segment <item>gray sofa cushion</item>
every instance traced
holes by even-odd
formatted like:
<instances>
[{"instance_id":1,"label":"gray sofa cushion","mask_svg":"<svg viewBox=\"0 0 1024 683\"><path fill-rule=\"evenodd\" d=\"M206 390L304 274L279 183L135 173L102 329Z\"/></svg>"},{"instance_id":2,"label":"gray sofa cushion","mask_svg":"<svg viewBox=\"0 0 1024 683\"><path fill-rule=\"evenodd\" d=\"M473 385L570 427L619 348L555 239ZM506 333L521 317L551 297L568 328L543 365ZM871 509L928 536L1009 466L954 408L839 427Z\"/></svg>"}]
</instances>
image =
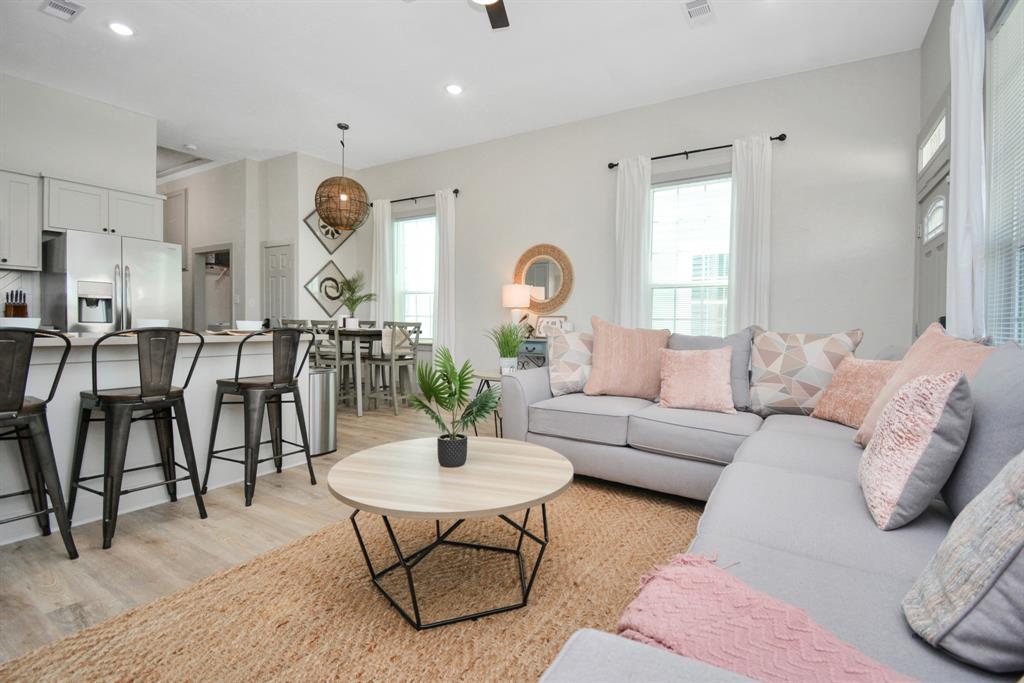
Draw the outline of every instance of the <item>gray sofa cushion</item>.
<instances>
[{"instance_id":1,"label":"gray sofa cushion","mask_svg":"<svg viewBox=\"0 0 1024 683\"><path fill-rule=\"evenodd\" d=\"M529 407L529 432L611 445L627 445L628 416L653 404L649 401L639 398L608 396L592 396L577 393L560 396L535 403Z\"/></svg>"},{"instance_id":2,"label":"gray sofa cushion","mask_svg":"<svg viewBox=\"0 0 1024 683\"><path fill-rule=\"evenodd\" d=\"M669 408L653 405L629 415L627 441L634 448L683 458L728 464L744 439L758 430L762 421L760 417L751 413L739 412L730 414L696 410Z\"/></svg>"},{"instance_id":3,"label":"gray sofa cushion","mask_svg":"<svg viewBox=\"0 0 1024 683\"><path fill-rule=\"evenodd\" d=\"M815 436L827 437L844 440L848 440L852 442L857 430L851 428L844 425L809 416L797 415L771 415L765 419L762 430L784 431Z\"/></svg>"},{"instance_id":4,"label":"gray sofa cushion","mask_svg":"<svg viewBox=\"0 0 1024 683\"><path fill-rule=\"evenodd\" d=\"M969 437L958 462L942 492L943 497L954 514L959 514L966 506L1024 446L1024 349L1010 343L999 347L983 362L970 386L974 402L974 412Z\"/></svg>"},{"instance_id":5,"label":"gray sofa cushion","mask_svg":"<svg viewBox=\"0 0 1024 683\"><path fill-rule=\"evenodd\" d=\"M798 473L742 461L726 468L713 491L699 525L701 532L729 535L783 551L884 575L913 579L923 570L947 533L951 520L945 508L934 505L908 526L883 533L878 530L869 513L858 485L836 479Z\"/></svg>"},{"instance_id":6,"label":"gray sofa cushion","mask_svg":"<svg viewBox=\"0 0 1024 683\"><path fill-rule=\"evenodd\" d=\"M665 650L592 629L583 629L575 632L565 644L557 657L540 679L541 683L738 683L752 680L702 662L675 654Z\"/></svg>"},{"instance_id":7,"label":"gray sofa cushion","mask_svg":"<svg viewBox=\"0 0 1024 683\"><path fill-rule=\"evenodd\" d=\"M863 450L850 439L838 439L825 436L812 436L780 429L769 430L766 426L745 440L734 456L733 463L747 462L774 467L793 472L828 477L855 484L859 484L858 469Z\"/></svg>"},{"instance_id":8,"label":"gray sofa cushion","mask_svg":"<svg viewBox=\"0 0 1024 683\"><path fill-rule=\"evenodd\" d=\"M597 478L702 501L707 500L724 468L721 464L671 457L642 451L628 447L593 443L539 434L529 433L526 440L552 449L567 458L573 465L575 474Z\"/></svg>"},{"instance_id":9,"label":"gray sofa cushion","mask_svg":"<svg viewBox=\"0 0 1024 683\"><path fill-rule=\"evenodd\" d=\"M716 563L754 588L807 611L812 619L864 653L896 671L923 681L1013 681L1013 677L994 675L958 661L915 637L907 625L899 608L900 600L914 579L875 573L772 548L747 540L719 534L702 532L694 541L689 552L718 558ZM875 535L884 536L899 532L882 532L872 526Z\"/></svg>"},{"instance_id":10,"label":"gray sofa cushion","mask_svg":"<svg viewBox=\"0 0 1024 683\"><path fill-rule=\"evenodd\" d=\"M749 327L726 337L698 336L685 335L674 333L669 337L668 348L674 350L703 350L723 348L728 345L732 347L731 368L731 383L735 408L748 411L751 407L750 386L750 362L753 332L753 327Z\"/></svg>"}]
</instances>

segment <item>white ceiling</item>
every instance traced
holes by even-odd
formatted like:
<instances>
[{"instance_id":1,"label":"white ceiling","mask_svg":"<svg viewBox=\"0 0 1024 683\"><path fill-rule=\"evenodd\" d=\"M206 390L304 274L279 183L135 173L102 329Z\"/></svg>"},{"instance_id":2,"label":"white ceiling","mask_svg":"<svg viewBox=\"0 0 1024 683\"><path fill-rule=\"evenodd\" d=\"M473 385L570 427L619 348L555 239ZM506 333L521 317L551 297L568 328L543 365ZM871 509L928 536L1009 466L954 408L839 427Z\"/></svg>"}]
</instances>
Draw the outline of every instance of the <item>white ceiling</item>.
<instances>
[{"instance_id":1,"label":"white ceiling","mask_svg":"<svg viewBox=\"0 0 1024 683\"><path fill-rule=\"evenodd\" d=\"M0 1L0 71L152 115L159 120L159 144L173 148L195 143L201 155L211 159L264 158L295 150L330 159L338 157L336 121L350 122L348 162L354 167L370 166L746 82L919 48L938 0L710 0L715 15L711 23L690 25L682 2L666 0L505 0L512 28L492 32L483 9L469 0L216 0L136 1L77 0L87 8L72 24L41 14L39 0ZM126 23L137 31L132 38L120 38L106 28L111 20ZM466 89L460 97L448 96L443 86L454 81Z\"/></svg>"}]
</instances>

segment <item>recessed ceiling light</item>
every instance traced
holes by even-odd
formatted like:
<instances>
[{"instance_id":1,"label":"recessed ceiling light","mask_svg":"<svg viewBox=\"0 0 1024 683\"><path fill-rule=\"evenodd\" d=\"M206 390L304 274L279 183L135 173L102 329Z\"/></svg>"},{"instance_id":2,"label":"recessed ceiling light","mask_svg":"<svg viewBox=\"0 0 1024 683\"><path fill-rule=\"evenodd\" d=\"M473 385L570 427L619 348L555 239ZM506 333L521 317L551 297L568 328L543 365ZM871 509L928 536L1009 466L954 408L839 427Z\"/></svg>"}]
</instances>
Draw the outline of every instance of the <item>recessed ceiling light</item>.
<instances>
[{"instance_id":1,"label":"recessed ceiling light","mask_svg":"<svg viewBox=\"0 0 1024 683\"><path fill-rule=\"evenodd\" d=\"M476 4L483 5L489 5L494 4L498 1L496 0L473 0Z\"/></svg>"},{"instance_id":2,"label":"recessed ceiling light","mask_svg":"<svg viewBox=\"0 0 1024 683\"><path fill-rule=\"evenodd\" d=\"M125 37L132 36L134 33L133 29L123 23L113 22L109 24L109 29L118 35Z\"/></svg>"},{"instance_id":3,"label":"recessed ceiling light","mask_svg":"<svg viewBox=\"0 0 1024 683\"><path fill-rule=\"evenodd\" d=\"M463 88L456 84L448 84L445 89L448 93L452 95L458 95L463 92Z\"/></svg>"},{"instance_id":4,"label":"recessed ceiling light","mask_svg":"<svg viewBox=\"0 0 1024 683\"><path fill-rule=\"evenodd\" d=\"M196 145L191 143L183 144L183 148L188 151L193 152L198 150L196 149L198 149Z\"/></svg>"}]
</instances>

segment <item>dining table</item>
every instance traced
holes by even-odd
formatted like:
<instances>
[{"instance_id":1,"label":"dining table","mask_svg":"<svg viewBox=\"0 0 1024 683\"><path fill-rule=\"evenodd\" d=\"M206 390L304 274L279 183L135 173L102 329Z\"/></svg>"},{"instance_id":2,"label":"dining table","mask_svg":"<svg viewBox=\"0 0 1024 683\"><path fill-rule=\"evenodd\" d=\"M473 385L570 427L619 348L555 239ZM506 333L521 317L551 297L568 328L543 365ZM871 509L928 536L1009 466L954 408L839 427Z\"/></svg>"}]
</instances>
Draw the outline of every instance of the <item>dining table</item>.
<instances>
[{"instance_id":1,"label":"dining table","mask_svg":"<svg viewBox=\"0 0 1024 683\"><path fill-rule=\"evenodd\" d=\"M352 342L354 362L354 381L357 389L355 393L356 414L359 418L363 416L363 405L362 362L363 342L382 341L384 328L338 327L337 334L340 349L341 342L348 340ZM340 388L340 370L342 364L338 363L339 375L338 379Z\"/></svg>"}]
</instances>

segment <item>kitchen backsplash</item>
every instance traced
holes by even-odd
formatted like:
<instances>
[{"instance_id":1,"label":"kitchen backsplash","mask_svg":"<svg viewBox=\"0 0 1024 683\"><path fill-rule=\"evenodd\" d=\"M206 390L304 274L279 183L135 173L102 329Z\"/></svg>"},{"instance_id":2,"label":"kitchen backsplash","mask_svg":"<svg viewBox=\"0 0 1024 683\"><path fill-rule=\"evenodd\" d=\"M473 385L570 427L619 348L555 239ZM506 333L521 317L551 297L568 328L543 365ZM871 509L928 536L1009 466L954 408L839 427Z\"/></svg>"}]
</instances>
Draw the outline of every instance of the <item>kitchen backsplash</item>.
<instances>
[{"instance_id":1,"label":"kitchen backsplash","mask_svg":"<svg viewBox=\"0 0 1024 683\"><path fill-rule=\"evenodd\" d=\"M4 301L8 292L18 290L25 292L28 304L29 316L36 318L39 314L36 303L37 293L39 289L39 274L34 272L0 270L0 302Z\"/></svg>"}]
</instances>

